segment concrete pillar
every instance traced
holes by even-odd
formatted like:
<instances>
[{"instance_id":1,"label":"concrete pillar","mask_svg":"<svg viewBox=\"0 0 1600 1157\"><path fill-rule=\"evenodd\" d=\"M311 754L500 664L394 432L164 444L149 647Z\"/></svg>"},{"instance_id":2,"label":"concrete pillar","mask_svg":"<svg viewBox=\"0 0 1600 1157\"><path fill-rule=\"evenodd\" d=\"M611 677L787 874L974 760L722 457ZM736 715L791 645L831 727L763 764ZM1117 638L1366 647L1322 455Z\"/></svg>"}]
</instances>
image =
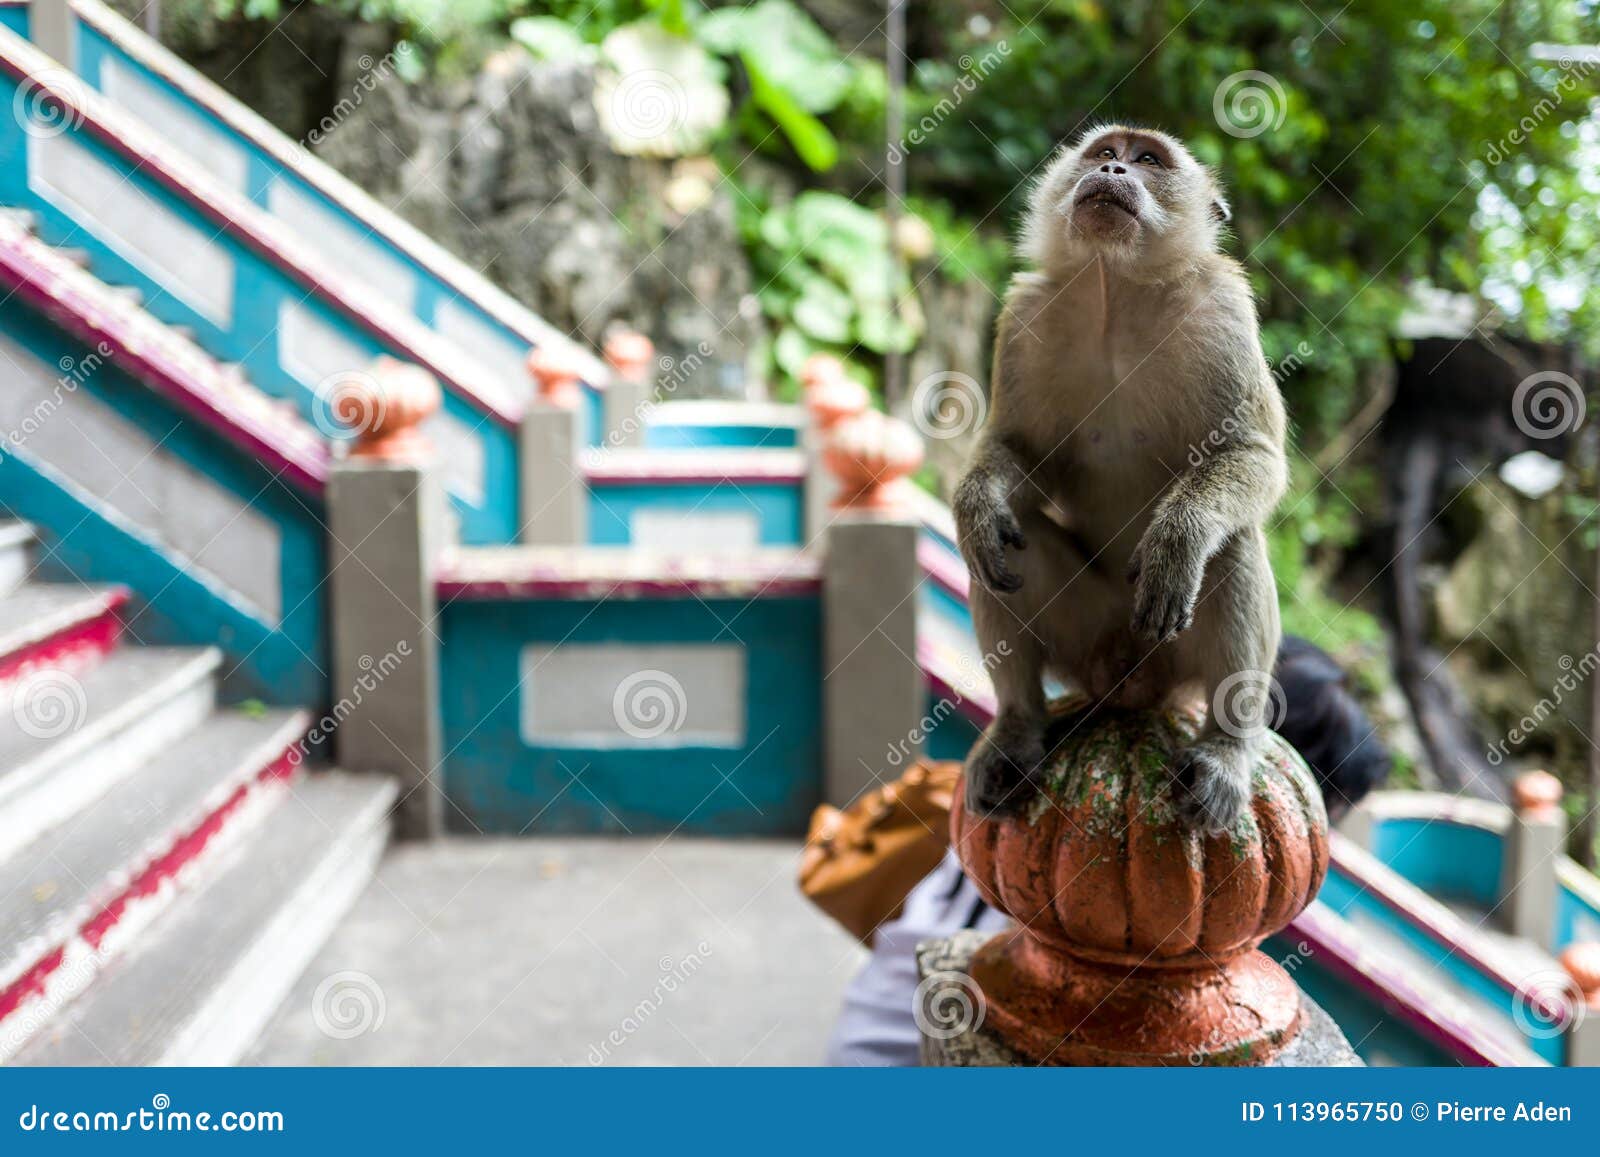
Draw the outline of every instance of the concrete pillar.
<instances>
[{"instance_id":1,"label":"concrete pillar","mask_svg":"<svg viewBox=\"0 0 1600 1157\"><path fill-rule=\"evenodd\" d=\"M1375 818L1366 801L1362 801L1350 809L1343 818L1338 821L1334 828L1349 840L1367 851L1372 852L1375 826Z\"/></svg>"},{"instance_id":2,"label":"concrete pillar","mask_svg":"<svg viewBox=\"0 0 1600 1157\"><path fill-rule=\"evenodd\" d=\"M31 0L29 12L30 41L37 47L71 71L77 72L77 20L69 0Z\"/></svg>"},{"instance_id":3,"label":"concrete pillar","mask_svg":"<svg viewBox=\"0 0 1600 1157\"><path fill-rule=\"evenodd\" d=\"M920 730L927 700L924 677L917 661L917 586L922 576L915 556L920 527L914 519L870 512L838 511L827 531L824 576L824 646L825 800L842 808L863 791L876 786L895 767L905 765L921 747ZM899 763L891 764L890 751L907 751Z\"/></svg>"},{"instance_id":4,"label":"concrete pillar","mask_svg":"<svg viewBox=\"0 0 1600 1157\"><path fill-rule=\"evenodd\" d=\"M603 398L604 429L600 443L606 447L640 446L644 444L649 406L654 401L654 345L644 334L622 329L606 340L604 353L613 372Z\"/></svg>"},{"instance_id":5,"label":"concrete pillar","mask_svg":"<svg viewBox=\"0 0 1600 1157\"><path fill-rule=\"evenodd\" d=\"M574 545L588 542L590 494L583 466L583 413L579 372L575 361L561 351L542 347L529 355L528 364L537 390L522 419L520 430L520 542L541 545Z\"/></svg>"},{"instance_id":6,"label":"concrete pillar","mask_svg":"<svg viewBox=\"0 0 1600 1157\"><path fill-rule=\"evenodd\" d=\"M404 838L426 838L442 833L443 813L435 572L447 525L444 493L415 427L438 406L438 385L423 370L389 363L353 382L348 404L334 410L342 418L361 417L353 451L333 467L326 494L329 536L329 604L334 712L342 721L333 736L339 763L348 770L384 772L397 778L402 792L397 808L397 833ZM369 389L372 397L355 397L354 389Z\"/></svg>"},{"instance_id":7,"label":"concrete pillar","mask_svg":"<svg viewBox=\"0 0 1600 1157\"><path fill-rule=\"evenodd\" d=\"M927 694L917 654L917 591L923 578L917 555L921 522L896 496L921 461L921 444L907 426L873 412L833 427L823 453L843 500L831 514L825 540L824 593L824 658L825 796L828 802L843 807L864 790L877 785L889 768L905 763L921 750Z\"/></svg>"},{"instance_id":8,"label":"concrete pillar","mask_svg":"<svg viewBox=\"0 0 1600 1157\"><path fill-rule=\"evenodd\" d=\"M1600 943L1580 942L1569 946L1561 953L1560 964L1572 981L1573 997L1573 1017L1568 1030L1566 1063L1570 1067L1600 1067Z\"/></svg>"},{"instance_id":9,"label":"concrete pillar","mask_svg":"<svg viewBox=\"0 0 1600 1157\"><path fill-rule=\"evenodd\" d=\"M1558 871L1567 832L1566 818L1561 806L1563 790L1559 780L1547 772L1535 771L1521 774L1513 784L1513 815L1503 846L1500 911L1507 930L1546 949L1554 949L1559 890Z\"/></svg>"}]
</instances>

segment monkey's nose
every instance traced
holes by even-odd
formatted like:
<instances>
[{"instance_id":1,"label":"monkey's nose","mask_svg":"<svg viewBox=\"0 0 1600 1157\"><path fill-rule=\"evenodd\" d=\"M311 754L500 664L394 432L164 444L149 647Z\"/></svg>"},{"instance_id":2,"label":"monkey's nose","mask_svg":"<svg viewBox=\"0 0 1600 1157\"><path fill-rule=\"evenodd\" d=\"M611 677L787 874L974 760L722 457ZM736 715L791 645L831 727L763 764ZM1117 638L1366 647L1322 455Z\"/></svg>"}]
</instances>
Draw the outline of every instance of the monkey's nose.
<instances>
[{"instance_id":1,"label":"monkey's nose","mask_svg":"<svg viewBox=\"0 0 1600 1157\"><path fill-rule=\"evenodd\" d=\"M1108 163L1101 166L1101 172L1117 175L1125 175L1127 171L1121 164L1113 165Z\"/></svg>"}]
</instances>

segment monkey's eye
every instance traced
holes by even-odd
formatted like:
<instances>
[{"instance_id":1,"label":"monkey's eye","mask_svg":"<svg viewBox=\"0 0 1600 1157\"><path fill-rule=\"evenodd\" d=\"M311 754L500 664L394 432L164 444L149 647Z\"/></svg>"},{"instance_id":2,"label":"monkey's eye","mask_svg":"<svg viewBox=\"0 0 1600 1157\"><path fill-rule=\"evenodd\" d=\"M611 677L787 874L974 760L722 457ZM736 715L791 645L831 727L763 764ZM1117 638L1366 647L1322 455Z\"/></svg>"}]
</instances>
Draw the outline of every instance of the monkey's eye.
<instances>
[{"instance_id":1,"label":"monkey's eye","mask_svg":"<svg viewBox=\"0 0 1600 1157\"><path fill-rule=\"evenodd\" d=\"M1149 164L1159 168L1163 167L1159 158L1151 152L1146 151L1137 158L1137 163L1142 164Z\"/></svg>"},{"instance_id":2,"label":"monkey's eye","mask_svg":"<svg viewBox=\"0 0 1600 1157\"><path fill-rule=\"evenodd\" d=\"M1103 158L1116 158L1116 153L1112 148L1106 147L1099 151L1098 157Z\"/></svg>"}]
</instances>

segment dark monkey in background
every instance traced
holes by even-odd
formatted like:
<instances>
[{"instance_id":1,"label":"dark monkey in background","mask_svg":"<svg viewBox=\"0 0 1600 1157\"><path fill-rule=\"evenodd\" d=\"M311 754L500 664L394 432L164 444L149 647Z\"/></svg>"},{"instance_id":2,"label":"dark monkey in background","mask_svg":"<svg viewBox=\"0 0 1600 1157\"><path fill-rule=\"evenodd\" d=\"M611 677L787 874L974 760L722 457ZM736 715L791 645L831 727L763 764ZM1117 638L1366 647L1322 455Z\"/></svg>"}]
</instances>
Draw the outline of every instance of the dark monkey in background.
<instances>
[{"instance_id":1,"label":"dark monkey in background","mask_svg":"<svg viewBox=\"0 0 1600 1157\"><path fill-rule=\"evenodd\" d=\"M961 548L975 579L970 601L984 654L996 656L997 716L968 759L967 803L977 811L1018 810L1032 799L1031 778L1045 757L1046 672L1088 693L1093 704L1155 708L1176 695L1204 695L1209 719L1194 746L1178 755L1174 800L1186 823L1213 833L1229 827L1247 805L1251 764L1272 707L1269 683L1280 636L1277 598L1262 526L1286 488L1285 419L1278 390L1261 349L1254 305L1242 268L1217 250L1228 211L1212 174L1178 141L1162 133L1114 126L1092 131L1056 157L1032 192L1021 250L1035 268L1013 278L998 325L987 424L953 501Z\"/></svg>"}]
</instances>

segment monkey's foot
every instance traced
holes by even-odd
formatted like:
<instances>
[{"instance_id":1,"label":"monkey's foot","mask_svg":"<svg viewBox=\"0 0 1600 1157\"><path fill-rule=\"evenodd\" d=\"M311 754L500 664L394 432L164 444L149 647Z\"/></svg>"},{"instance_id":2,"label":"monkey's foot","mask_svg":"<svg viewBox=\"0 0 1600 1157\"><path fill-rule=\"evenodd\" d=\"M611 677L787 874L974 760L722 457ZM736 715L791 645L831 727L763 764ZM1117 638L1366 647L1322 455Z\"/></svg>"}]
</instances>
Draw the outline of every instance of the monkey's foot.
<instances>
[{"instance_id":1,"label":"monkey's foot","mask_svg":"<svg viewBox=\"0 0 1600 1157\"><path fill-rule=\"evenodd\" d=\"M965 804L968 810L979 815L1019 813L1032 799L1036 791L1034 776L1044 761L1043 732L1030 733L993 738L987 735L980 739L965 767Z\"/></svg>"},{"instance_id":2,"label":"monkey's foot","mask_svg":"<svg viewBox=\"0 0 1600 1157\"><path fill-rule=\"evenodd\" d=\"M1192 829L1211 834L1218 834L1230 830L1249 804L1249 761L1231 738L1227 743L1208 743L1204 739L1179 757L1173 785L1173 801L1181 820Z\"/></svg>"}]
</instances>

